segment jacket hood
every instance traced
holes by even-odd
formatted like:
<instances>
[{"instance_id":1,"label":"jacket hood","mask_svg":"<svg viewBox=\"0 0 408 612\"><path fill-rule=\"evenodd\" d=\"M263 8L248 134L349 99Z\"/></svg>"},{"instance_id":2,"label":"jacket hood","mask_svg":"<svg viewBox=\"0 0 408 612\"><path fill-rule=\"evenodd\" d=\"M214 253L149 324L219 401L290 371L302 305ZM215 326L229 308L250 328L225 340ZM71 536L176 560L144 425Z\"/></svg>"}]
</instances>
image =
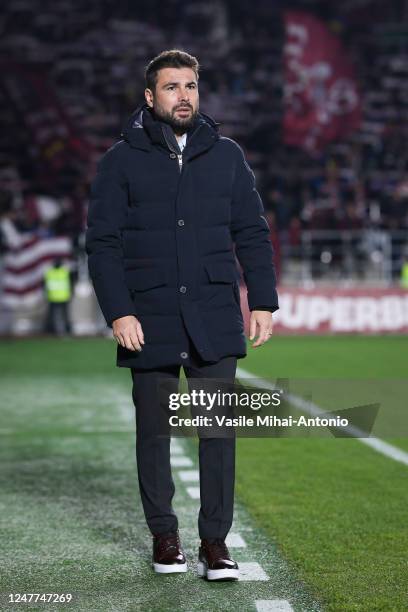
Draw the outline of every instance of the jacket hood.
<instances>
[{"instance_id":1,"label":"jacket hood","mask_svg":"<svg viewBox=\"0 0 408 612\"><path fill-rule=\"evenodd\" d=\"M146 102L136 108L124 124L121 135L131 145L140 148L150 148L151 143L155 143L160 144L167 149L170 140L172 147L178 149L178 144L172 129L168 124L156 118L153 111ZM205 113L199 111L193 125L187 132L187 143L189 138L196 130L199 126L203 126L206 132L211 132L212 140L219 139L218 128L221 124Z\"/></svg>"}]
</instances>

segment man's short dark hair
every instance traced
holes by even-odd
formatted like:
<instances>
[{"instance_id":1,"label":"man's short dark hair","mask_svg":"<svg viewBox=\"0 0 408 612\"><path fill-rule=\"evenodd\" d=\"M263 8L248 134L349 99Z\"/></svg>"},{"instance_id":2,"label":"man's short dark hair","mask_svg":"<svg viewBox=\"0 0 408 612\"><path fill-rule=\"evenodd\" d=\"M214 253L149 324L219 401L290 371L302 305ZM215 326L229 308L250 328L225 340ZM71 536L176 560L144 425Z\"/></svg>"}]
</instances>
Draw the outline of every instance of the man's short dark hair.
<instances>
[{"instance_id":1,"label":"man's short dark hair","mask_svg":"<svg viewBox=\"0 0 408 612\"><path fill-rule=\"evenodd\" d=\"M145 75L146 87L154 93L158 78L158 71L164 68L181 68L186 67L191 68L195 73L198 81L199 64L198 60L193 56L183 51L176 49L170 49L162 52L150 61L145 70Z\"/></svg>"}]
</instances>

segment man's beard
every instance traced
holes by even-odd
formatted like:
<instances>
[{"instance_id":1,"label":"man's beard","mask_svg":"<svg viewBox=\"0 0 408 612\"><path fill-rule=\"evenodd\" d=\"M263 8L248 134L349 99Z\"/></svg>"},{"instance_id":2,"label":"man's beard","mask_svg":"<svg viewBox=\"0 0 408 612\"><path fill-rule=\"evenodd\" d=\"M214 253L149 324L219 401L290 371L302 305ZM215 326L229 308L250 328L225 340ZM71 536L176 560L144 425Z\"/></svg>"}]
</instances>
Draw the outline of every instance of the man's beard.
<instances>
[{"instance_id":1,"label":"man's beard","mask_svg":"<svg viewBox=\"0 0 408 612\"><path fill-rule=\"evenodd\" d=\"M187 131L192 128L195 122L198 115L198 109L194 111L190 105L191 113L188 117L177 117L176 114L177 110L173 111L175 113L163 111L160 107L154 107L154 114L157 119L166 123L172 128L175 133L183 133Z\"/></svg>"}]
</instances>

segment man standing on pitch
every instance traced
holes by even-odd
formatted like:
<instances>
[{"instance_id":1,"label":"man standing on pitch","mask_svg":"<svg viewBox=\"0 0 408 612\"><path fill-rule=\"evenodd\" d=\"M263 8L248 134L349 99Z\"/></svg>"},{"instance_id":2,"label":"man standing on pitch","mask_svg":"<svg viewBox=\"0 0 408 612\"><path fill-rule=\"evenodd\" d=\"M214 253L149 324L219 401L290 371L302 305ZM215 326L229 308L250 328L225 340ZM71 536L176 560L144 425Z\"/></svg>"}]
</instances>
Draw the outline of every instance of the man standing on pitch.
<instances>
[{"instance_id":1,"label":"man standing on pitch","mask_svg":"<svg viewBox=\"0 0 408 612\"><path fill-rule=\"evenodd\" d=\"M250 337L255 348L266 342L272 333L272 312L278 309L273 254L261 200L255 186L255 176L245 160L242 148L233 140L219 135L217 122L199 110L198 77L199 65L196 58L180 50L163 51L146 66L145 102L132 115L121 134L123 138L108 150L99 163L97 175L92 185L86 241L90 273L103 314L117 341L117 366L131 368L137 428L136 450L140 493L147 524L153 536L153 568L160 573L187 571L186 559L180 544L177 518L171 505L175 489L170 466L170 436L159 435L159 387L161 379L178 381L181 365L189 381L202 378L234 382L237 360L247 354L234 249L246 281L250 312ZM200 539L198 572L210 580L238 579L238 565L230 556L225 540L233 519L235 464L235 436L227 438L208 437L199 439L200 495L201 505L197 522Z\"/></svg>"}]
</instances>

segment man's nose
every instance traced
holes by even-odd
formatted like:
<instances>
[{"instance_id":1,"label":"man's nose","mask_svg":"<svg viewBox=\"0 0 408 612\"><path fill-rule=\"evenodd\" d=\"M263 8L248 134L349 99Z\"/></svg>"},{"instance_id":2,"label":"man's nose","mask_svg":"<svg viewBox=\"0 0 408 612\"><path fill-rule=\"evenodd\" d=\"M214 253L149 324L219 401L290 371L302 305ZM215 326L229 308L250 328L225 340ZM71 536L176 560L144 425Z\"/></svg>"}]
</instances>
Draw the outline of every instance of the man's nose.
<instances>
[{"instance_id":1,"label":"man's nose","mask_svg":"<svg viewBox=\"0 0 408 612\"><path fill-rule=\"evenodd\" d=\"M183 92L181 92L179 98L179 103L185 103L190 104L189 95L187 91Z\"/></svg>"}]
</instances>

